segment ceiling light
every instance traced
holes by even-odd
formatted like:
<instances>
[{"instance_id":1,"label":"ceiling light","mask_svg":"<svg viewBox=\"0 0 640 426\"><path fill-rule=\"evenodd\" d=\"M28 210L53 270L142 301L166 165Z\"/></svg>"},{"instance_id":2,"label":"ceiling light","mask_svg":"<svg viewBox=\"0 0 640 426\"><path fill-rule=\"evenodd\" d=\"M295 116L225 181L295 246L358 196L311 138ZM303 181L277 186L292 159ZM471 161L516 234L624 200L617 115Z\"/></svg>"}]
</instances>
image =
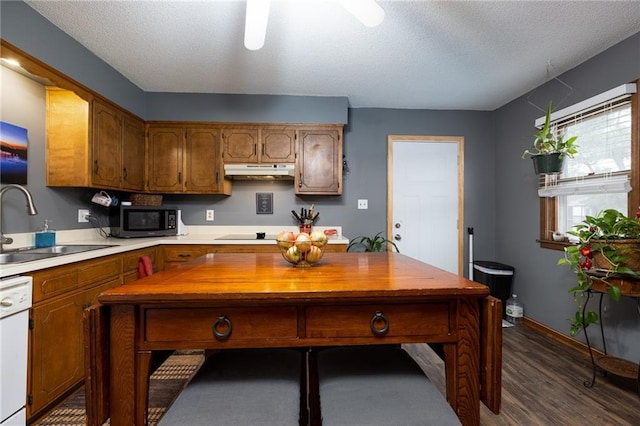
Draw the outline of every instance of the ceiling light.
<instances>
[{"instance_id":1,"label":"ceiling light","mask_svg":"<svg viewBox=\"0 0 640 426\"><path fill-rule=\"evenodd\" d=\"M259 50L264 46L268 21L271 0L246 0L245 34L244 43L246 48L250 50ZM368 27L374 27L379 25L384 19L385 13L381 6L377 4L376 0L335 0L363 24Z\"/></svg>"},{"instance_id":2,"label":"ceiling light","mask_svg":"<svg viewBox=\"0 0 640 426\"><path fill-rule=\"evenodd\" d=\"M385 13L381 6L374 0L338 0L339 3L349 12L363 24L368 27L375 27L382 23L384 19Z\"/></svg>"},{"instance_id":3,"label":"ceiling light","mask_svg":"<svg viewBox=\"0 0 640 426\"><path fill-rule=\"evenodd\" d=\"M246 48L250 50L258 50L264 46L270 5L271 1L269 0L247 0L245 26L245 36L244 43Z\"/></svg>"}]
</instances>

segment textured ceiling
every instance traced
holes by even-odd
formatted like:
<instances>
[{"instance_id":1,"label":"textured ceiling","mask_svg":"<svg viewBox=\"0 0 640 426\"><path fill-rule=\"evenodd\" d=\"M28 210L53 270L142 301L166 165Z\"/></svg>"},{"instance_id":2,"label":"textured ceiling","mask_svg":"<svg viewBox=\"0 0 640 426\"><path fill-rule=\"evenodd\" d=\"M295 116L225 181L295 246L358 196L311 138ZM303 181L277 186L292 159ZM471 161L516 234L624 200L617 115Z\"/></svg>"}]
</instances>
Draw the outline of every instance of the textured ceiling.
<instances>
[{"instance_id":1,"label":"textured ceiling","mask_svg":"<svg viewBox=\"0 0 640 426\"><path fill-rule=\"evenodd\" d=\"M93 1L30 1L26 3L145 91L160 92L347 96L351 107L493 110L526 93L555 75L568 70L634 34L640 30L640 1L467 1L379 1L385 12L384 22L376 28L367 28L336 3L325 1L272 1L265 45L260 51L248 51L243 44L245 1Z\"/></svg>"}]
</instances>

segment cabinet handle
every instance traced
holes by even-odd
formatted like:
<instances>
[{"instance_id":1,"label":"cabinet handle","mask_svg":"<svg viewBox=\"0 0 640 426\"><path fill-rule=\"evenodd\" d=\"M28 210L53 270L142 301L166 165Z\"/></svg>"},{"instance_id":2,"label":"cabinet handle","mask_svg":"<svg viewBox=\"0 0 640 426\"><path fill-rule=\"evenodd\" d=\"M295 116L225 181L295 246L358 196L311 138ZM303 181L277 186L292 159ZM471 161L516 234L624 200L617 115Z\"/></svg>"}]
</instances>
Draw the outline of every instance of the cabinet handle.
<instances>
[{"instance_id":1,"label":"cabinet handle","mask_svg":"<svg viewBox=\"0 0 640 426\"><path fill-rule=\"evenodd\" d=\"M253 155L256 156L257 154L257 146L255 143L254 146Z\"/></svg>"},{"instance_id":2,"label":"cabinet handle","mask_svg":"<svg viewBox=\"0 0 640 426\"><path fill-rule=\"evenodd\" d=\"M299 188L302 188L302 173L300 170L299 175L299 182L298 184Z\"/></svg>"},{"instance_id":3,"label":"cabinet handle","mask_svg":"<svg viewBox=\"0 0 640 426\"><path fill-rule=\"evenodd\" d=\"M383 336L387 334L389 330L389 321L384 315L381 311L377 311L371 319L370 323L370 327L373 334L377 336ZM378 328L377 323L379 323L382 322L382 328Z\"/></svg>"},{"instance_id":4,"label":"cabinet handle","mask_svg":"<svg viewBox=\"0 0 640 426\"><path fill-rule=\"evenodd\" d=\"M216 320L212 326L212 330L214 337L218 340L227 340L230 336L232 332L232 324L230 320L224 315L220 315Z\"/></svg>"},{"instance_id":5,"label":"cabinet handle","mask_svg":"<svg viewBox=\"0 0 640 426\"><path fill-rule=\"evenodd\" d=\"M182 174L180 171L178 174L178 180L181 185L182 182Z\"/></svg>"},{"instance_id":6,"label":"cabinet handle","mask_svg":"<svg viewBox=\"0 0 640 426\"><path fill-rule=\"evenodd\" d=\"M94 174L97 174L99 169L98 160L94 160Z\"/></svg>"},{"instance_id":7,"label":"cabinet handle","mask_svg":"<svg viewBox=\"0 0 640 426\"><path fill-rule=\"evenodd\" d=\"M128 175L127 170L127 169L125 166L123 169L123 179L126 180L127 180Z\"/></svg>"}]
</instances>

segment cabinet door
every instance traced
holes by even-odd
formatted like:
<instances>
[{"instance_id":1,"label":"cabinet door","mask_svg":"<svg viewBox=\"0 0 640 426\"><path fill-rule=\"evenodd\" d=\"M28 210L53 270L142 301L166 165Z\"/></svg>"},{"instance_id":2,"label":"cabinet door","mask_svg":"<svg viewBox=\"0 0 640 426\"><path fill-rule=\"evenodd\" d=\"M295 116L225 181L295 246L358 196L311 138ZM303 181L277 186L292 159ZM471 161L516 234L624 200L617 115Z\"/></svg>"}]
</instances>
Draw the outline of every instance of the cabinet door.
<instances>
[{"instance_id":1,"label":"cabinet door","mask_svg":"<svg viewBox=\"0 0 640 426\"><path fill-rule=\"evenodd\" d=\"M91 168L90 164L89 139L91 104L78 96L74 92L51 87L46 87L46 185L57 187L90 187Z\"/></svg>"},{"instance_id":2,"label":"cabinet door","mask_svg":"<svg viewBox=\"0 0 640 426\"><path fill-rule=\"evenodd\" d=\"M121 187L128 190L141 191L144 189L144 148L145 144L144 133L144 122L129 116L125 116L123 120L122 160L122 178Z\"/></svg>"},{"instance_id":3,"label":"cabinet door","mask_svg":"<svg viewBox=\"0 0 640 426\"><path fill-rule=\"evenodd\" d=\"M117 110L98 101L94 101L93 106L93 124L92 153L91 171L92 175L91 181L94 186L117 189L120 187L121 171L121 162L122 154L121 150L122 130L122 123L120 114Z\"/></svg>"},{"instance_id":4,"label":"cabinet door","mask_svg":"<svg viewBox=\"0 0 640 426\"><path fill-rule=\"evenodd\" d=\"M295 194L319 194L342 195L342 150L341 131L325 129L299 129L295 184Z\"/></svg>"},{"instance_id":5,"label":"cabinet door","mask_svg":"<svg viewBox=\"0 0 640 426\"><path fill-rule=\"evenodd\" d=\"M258 163L258 130L246 128L227 128L222 130L223 146L223 156L225 163Z\"/></svg>"},{"instance_id":6,"label":"cabinet door","mask_svg":"<svg viewBox=\"0 0 640 426\"><path fill-rule=\"evenodd\" d=\"M260 162L265 163L295 163L295 129L267 129L262 129L262 138Z\"/></svg>"},{"instance_id":7,"label":"cabinet door","mask_svg":"<svg viewBox=\"0 0 640 426\"><path fill-rule=\"evenodd\" d=\"M149 127L148 132L148 146L147 150L148 160L148 187L150 191L163 192L182 192L183 188L183 152L184 140L183 135L185 131L181 128L159 128Z\"/></svg>"},{"instance_id":8,"label":"cabinet door","mask_svg":"<svg viewBox=\"0 0 640 426\"><path fill-rule=\"evenodd\" d=\"M29 417L41 410L77 383L83 379L83 355L82 310L86 302L81 292L32 308L33 327L30 331L30 367L29 371L30 381L29 391L31 396L31 403L28 407Z\"/></svg>"},{"instance_id":9,"label":"cabinet door","mask_svg":"<svg viewBox=\"0 0 640 426\"><path fill-rule=\"evenodd\" d=\"M184 184L187 193L217 193L222 179L219 167L219 129L193 128L187 129L186 138L186 167L185 171L186 179Z\"/></svg>"}]
</instances>

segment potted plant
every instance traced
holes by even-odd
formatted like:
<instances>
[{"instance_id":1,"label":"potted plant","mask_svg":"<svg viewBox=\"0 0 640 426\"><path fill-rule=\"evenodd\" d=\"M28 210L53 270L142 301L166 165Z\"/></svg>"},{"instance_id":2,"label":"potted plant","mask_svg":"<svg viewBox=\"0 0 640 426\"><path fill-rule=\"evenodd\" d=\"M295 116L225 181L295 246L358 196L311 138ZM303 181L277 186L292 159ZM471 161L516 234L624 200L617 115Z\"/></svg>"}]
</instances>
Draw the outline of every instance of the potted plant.
<instances>
[{"instance_id":1,"label":"potted plant","mask_svg":"<svg viewBox=\"0 0 640 426\"><path fill-rule=\"evenodd\" d=\"M561 173L565 157L573 158L577 151L577 145L574 144L578 136L573 136L566 139L564 133L558 133L555 128L551 126L551 112L552 104L550 101L546 110L545 124L534 136L534 141L532 150L525 150L522 155L523 160L529 154L533 161L535 174L546 174Z\"/></svg>"},{"instance_id":2,"label":"potted plant","mask_svg":"<svg viewBox=\"0 0 640 426\"><path fill-rule=\"evenodd\" d=\"M397 245L392 241L385 238L381 236L382 232L378 232L374 237L362 236L357 237L350 242L347 248L347 251L351 251L351 249L356 247L363 248L365 252L377 252L386 251L388 243L393 246L398 253L399 251Z\"/></svg>"},{"instance_id":3,"label":"potted plant","mask_svg":"<svg viewBox=\"0 0 640 426\"><path fill-rule=\"evenodd\" d=\"M569 290L573 295L578 308L573 318L570 318L570 333L573 337L589 325L598 321L598 314L592 311L588 311L583 315L584 294L596 284L609 294L614 301L619 301L621 295L620 280L640 279L640 212L631 218L613 208L602 211L595 216L588 216L568 234L578 237L578 243L565 247L565 256L559 260L557 264L568 264L577 276L577 284ZM640 285L639 280L635 285Z\"/></svg>"}]
</instances>

